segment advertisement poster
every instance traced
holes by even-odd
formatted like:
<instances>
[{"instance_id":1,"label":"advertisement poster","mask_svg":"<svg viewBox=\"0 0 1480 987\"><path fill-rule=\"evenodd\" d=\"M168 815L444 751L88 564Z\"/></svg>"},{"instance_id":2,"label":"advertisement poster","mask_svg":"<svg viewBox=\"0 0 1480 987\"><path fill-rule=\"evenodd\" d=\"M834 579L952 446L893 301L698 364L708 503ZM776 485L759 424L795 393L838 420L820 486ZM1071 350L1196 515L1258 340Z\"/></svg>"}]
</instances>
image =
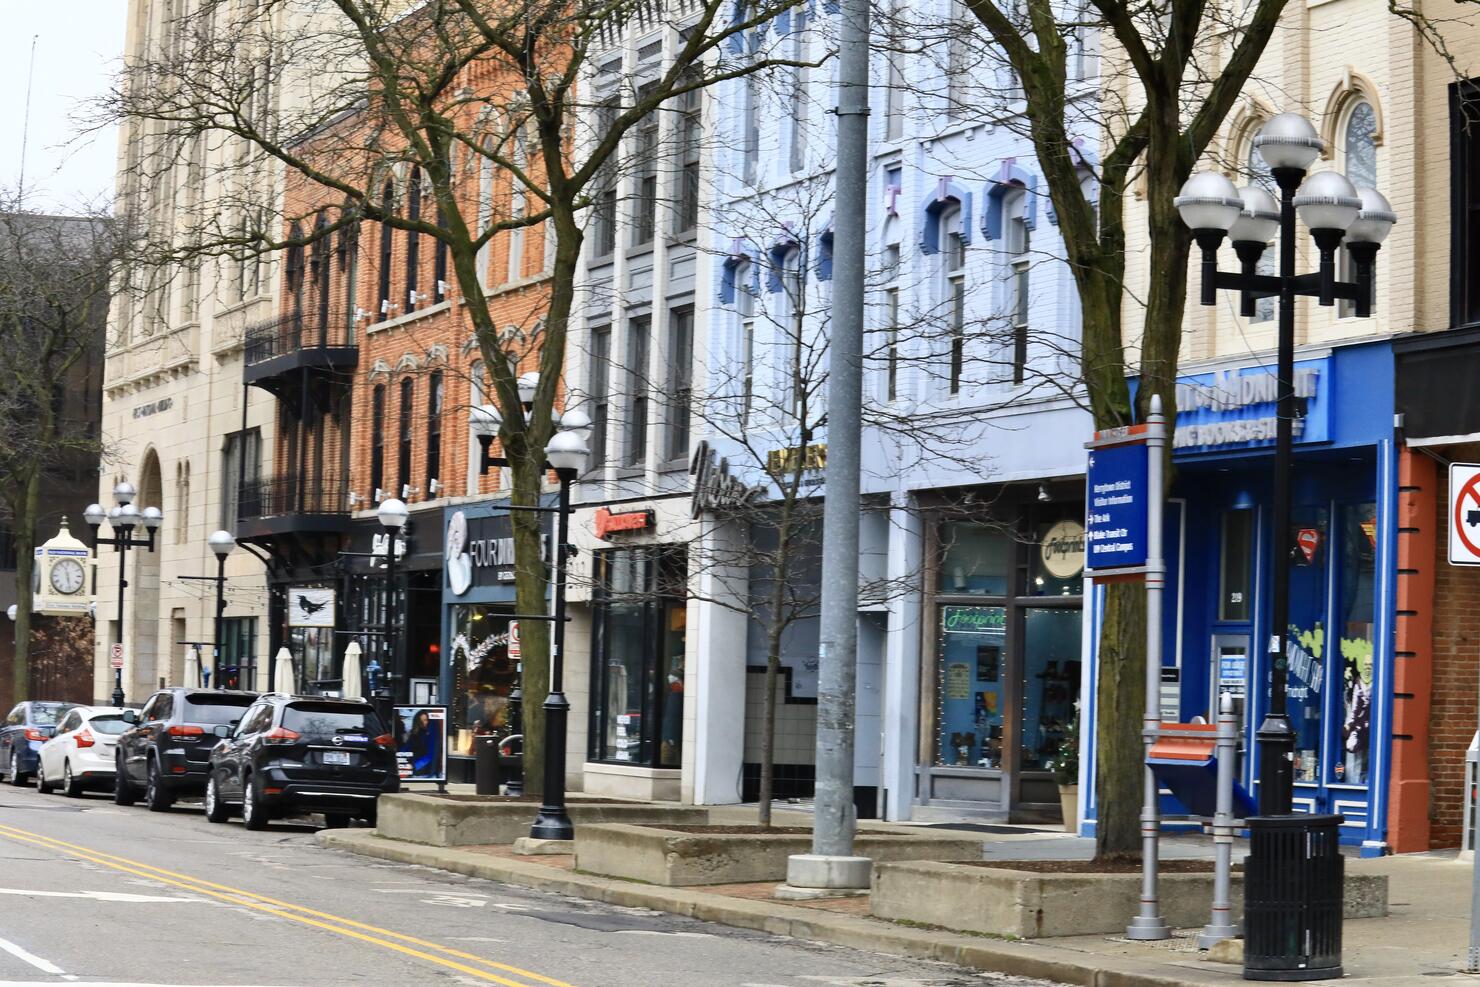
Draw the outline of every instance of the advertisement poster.
<instances>
[{"instance_id":1,"label":"advertisement poster","mask_svg":"<svg viewBox=\"0 0 1480 987\"><path fill-rule=\"evenodd\" d=\"M404 782L445 782L447 777L447 706L395 706L393 725L400 779Z\"/></svg>"}]
</instances>

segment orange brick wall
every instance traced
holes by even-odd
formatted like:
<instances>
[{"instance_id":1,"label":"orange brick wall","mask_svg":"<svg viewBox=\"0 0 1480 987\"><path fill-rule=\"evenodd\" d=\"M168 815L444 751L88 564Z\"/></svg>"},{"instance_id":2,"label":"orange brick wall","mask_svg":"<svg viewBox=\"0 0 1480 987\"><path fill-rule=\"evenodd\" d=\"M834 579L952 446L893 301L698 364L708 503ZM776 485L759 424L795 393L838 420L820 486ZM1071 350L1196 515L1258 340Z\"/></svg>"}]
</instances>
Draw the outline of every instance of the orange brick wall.
<instances>
[{"instance_id":1,"label":"orange brick wall","mask_svg":"<svg viewBox=\"0 0 1480 987\"><path fill-rule=\"evenodd\" d=\"M1432 711L1434 598L1436 573L1436 519L1434 505L1438 495L1436 462L1422 453L1405 449L1400 452L1398 510L1394 696L1391 775L1386 839L1395 853L1417 852L1429 849L1432 835L1429 817L1431 789L1429 762L1431 737L1429 723Z\"/></svg>"}]
</instances>

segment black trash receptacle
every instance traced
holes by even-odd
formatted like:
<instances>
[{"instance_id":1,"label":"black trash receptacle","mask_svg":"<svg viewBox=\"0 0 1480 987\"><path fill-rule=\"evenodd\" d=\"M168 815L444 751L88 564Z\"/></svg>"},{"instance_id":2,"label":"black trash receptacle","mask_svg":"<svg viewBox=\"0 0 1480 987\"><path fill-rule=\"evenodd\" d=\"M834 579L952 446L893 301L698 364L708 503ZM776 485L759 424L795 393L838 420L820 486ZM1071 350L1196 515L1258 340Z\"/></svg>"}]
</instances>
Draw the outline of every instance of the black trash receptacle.
<instances>
[{"instance_id":1,"label":"black trash receptacle","mask_svg":"<svg viewBox=\"0 0 1480 987\"><path fill-rule=\"evenodd\" d=\"M1250 852L1244 859L1244 979L1260 981L1299 981L1341 977L1344 863L1339 847L1340 815L1309 815L1249 817Z\"/></svg>"},{"instance_id":2,"label":"black trash receptacle","mask_svg":"<svg viewBox=\"0 0 1480 987\"><path fill-rule=\"evenodd\" d=\"M475 739L475 792L480 795L498 795L500 780L500 758L498 737L493 736L480 736Z\"/></svg>"}]
</instances>

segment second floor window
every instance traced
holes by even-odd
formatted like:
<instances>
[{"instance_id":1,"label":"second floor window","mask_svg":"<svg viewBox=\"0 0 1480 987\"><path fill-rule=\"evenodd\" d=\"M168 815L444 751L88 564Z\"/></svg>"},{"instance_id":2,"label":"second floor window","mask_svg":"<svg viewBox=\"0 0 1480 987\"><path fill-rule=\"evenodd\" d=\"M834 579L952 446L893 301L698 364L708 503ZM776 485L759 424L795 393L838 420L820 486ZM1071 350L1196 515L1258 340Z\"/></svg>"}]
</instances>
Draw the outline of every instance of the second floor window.
<instances>
[{"instance_id":1,"label":"second floor window","mask_svg":"<svg viewBox=\"0 0 1480 987\"><path fill-rule=\"evenodd\" d=\"M634 188L631 245L635 247L645 246L652 243L656 230L656 218L658 199L659 121L656 113L649 112L637 125L633 142ZM652 87L647 85L639 93L639 98L646 98Z\"/></svg>"},{"instance_id":2,"label":"second floor window","mask_svg":"<svg viewBox=\"0 0 1480 987\"><path fill-rule=\"evenodd\" d=\"M692 307L675 308L669 315L669 345L667 357L669 370L667 384L669 409L666 432L667 447L665 453L667 460L685 459L689 453L691 422L693 334L694 315Z\"/></svg>"},{"instance_id":3,"label":"second floor window","mask_svg":"<svg viewBox=\"0 0 1480 987\"><path fill-rule=\"evenodd\" d=\"M1011 324L1011 381L1015 384L1024 383L1028 358L1030 301L1030 237L1027 190L1020 190L1010 195L1004 203L1004 248L1008 256L1010 287L1009 317Z\"/></svg>"},{"instance_id":4,"label":"second floor window","mask_svg":"<svg viewBox=\"0 0 1480 987\"><path fill-rule=\"evenodd\" d=\"M400 398L397 461L397 485L392 495L403 499L408 496L412 475L414 381L408 377L402 380L400 386Z\"/></svg>"},{"instance_id":5,"label":"second floor window","mask_svg":"<svg viewBox=\"0 0 1480 987\"><path fill-rule=\"evenodd\" d=\"M390 495L384 489L385 438L386 400L386 389L384 384L375 386L372 393L371 440L371 467L370 478L371 494L377 501Z\"/></svg>"},{"instance_id":6,"label":"second floor window","mask_svg":"<svg viewBox=\"0 0 1480 987\"><path fill-rule=\"evenodd\" d=\"M698 224L700 191L700 160L702 145L702 90L696 89L677 97L677 201L673 233L682 234L695 230Z\"/></svg>"},{"instance_id":7,"label":"second floor window","mask_svg":"<svg viewBox=\"0 0 1480 987\"><path fill-rule=\"evenodd\" d=\"M592 422L591 443L591 463L593 468L598 468L606 464L609 427L610 399L611 326L605 325L592 328L588 385Z\"/></svg>"},{"instance_id":8,"label":"second floor window","mask_svg":"<svg viewBox=\"0 0 1480 987\"><path fill-rule=\"evenodd\" d=\"M640 466L645 463L647 451L647 432L649 413L649 388L648 370L651 328L651 315L640 315L630 319L628 324L627 369L627 390L628 412L626 426L626 466Z\"/></svg>"},{"instance_id":9,"label":"second floor window","mask_svg":"<svg viewBox=\"0 0 1480 987\"><path fill-rule=\"evenodd\" d=\"M443 374L439 370L430 376L428 395L428 409L426 440L426 466L425 495L429 498L437 495L440 491L433 491L432 481L436 481L441 486L440 470L441 436L441 422L443 406Z\"/></svg>"},{"instance_id":10,"label":"second floor window","mask_svg":"<svg viewBox=\"0 0 1480 987\"><path fill-rule=\"evenodd\" d=\"M414 307L419 299L417 294L421 235L417 230L408 230L406 236L406 258L405 289L407 293L407 311ZM419 221L421 216L422 181L420 169L412 168L407 191L407 219L413 222Z\"/></svg>"},{"instance_id":11,"label":"second floor window","mask_svg":"<svg viewBox=\"0 0 1480 987\"><path fill-rule=\"evenodd\" d=\"M380 232L379 268L378 275L378 297L379 315L381 319L390 318L392 301L391 296L391 269L393 254L393 227L387 222L382 220ZM382 190L382 209L388 215L392 212L394 205L394 185L388 181Z\"/></svg>"},{"instance_id":12,"label":"second floor window","mask_svg":"<svg viewBox=\"0 0 1480 987\"><path fill-rule=\"evenodd\" d=\"M942 300L947 331L948 363L948 394L959 394L963 386L965 347L965 300L966 236L962 226L963 214L960 206L955 206L940 216L942 272Z\"/></svg>"},{"instance_id":13,"label":"second floor window","mask_svg":"<svg viewBox=\"0 0 1480 987\"><path fill-rule=\"evenodd\" d=\"M261 493L259 488L260 432L256 428L227 434L222 450L222 508L220 526L226 530L234 530L240 518L260 515Z\"/></svg>"},{"instance_id":14,"label":"second floor window","mask_svg":"<svg viewBox=\"0 0 1480 987\"><path fill-rule=\"evenodd\" d=\"M607 257L615 251L616 244L617 207L618 193L617 183L609 161L599 172L594 182L594 197L589 235L593 257ZM615 124L619 109L614 102L609 101L596 108L596 137L608 133Z\"/></svg>"},{"instance_id":15,"label":"second floor window","mask_svg":"<svg viewBox=\"0 0 1480 987\"><path fill-rule=\"evenodd\" d=\"M1365 100L1357 100L1348 108L1342 134L1342 163L1346 176L1356 187L1377 188L1376 117L1372 105ZM1339 255L1341 279L1349 281L1354 280L1356 271L1349 251L1343 248ZM1344 299L1337 302L1337 316L1342 319L1356 315L1355 303Z\"/></svg>"}]
</instances>

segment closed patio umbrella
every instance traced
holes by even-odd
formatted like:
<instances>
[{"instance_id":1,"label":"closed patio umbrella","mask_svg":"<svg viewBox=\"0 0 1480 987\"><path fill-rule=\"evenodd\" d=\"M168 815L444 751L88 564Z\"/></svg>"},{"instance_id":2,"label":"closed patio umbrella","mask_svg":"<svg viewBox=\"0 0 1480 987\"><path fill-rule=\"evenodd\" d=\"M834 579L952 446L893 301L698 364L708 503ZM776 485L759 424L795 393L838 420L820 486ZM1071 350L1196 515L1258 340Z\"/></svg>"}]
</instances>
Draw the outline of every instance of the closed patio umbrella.
<instances>
[{"instance_id":1,"label":"closed patio umbrella","mask_svg":"<svg viewBox=\"0 0 1480 987\"><path fill-rule=\"evenodd\" d=\"M358 642L351 641L345 649L342 673L342 697L355 699L363 698L361 659L361 648Z\"/></svg>"},{"instance_id":2,"label":"closed patio umbrella","mask_svg":"<svg viewBox=\"0 0 1480 987\"><path fill-rule=\"evenodd\" d=\"M274 688L277 692L291 693L296 692L296 681L292 656L287 647L282 646L275 657Z\"/></svg>"}]
</instances>

